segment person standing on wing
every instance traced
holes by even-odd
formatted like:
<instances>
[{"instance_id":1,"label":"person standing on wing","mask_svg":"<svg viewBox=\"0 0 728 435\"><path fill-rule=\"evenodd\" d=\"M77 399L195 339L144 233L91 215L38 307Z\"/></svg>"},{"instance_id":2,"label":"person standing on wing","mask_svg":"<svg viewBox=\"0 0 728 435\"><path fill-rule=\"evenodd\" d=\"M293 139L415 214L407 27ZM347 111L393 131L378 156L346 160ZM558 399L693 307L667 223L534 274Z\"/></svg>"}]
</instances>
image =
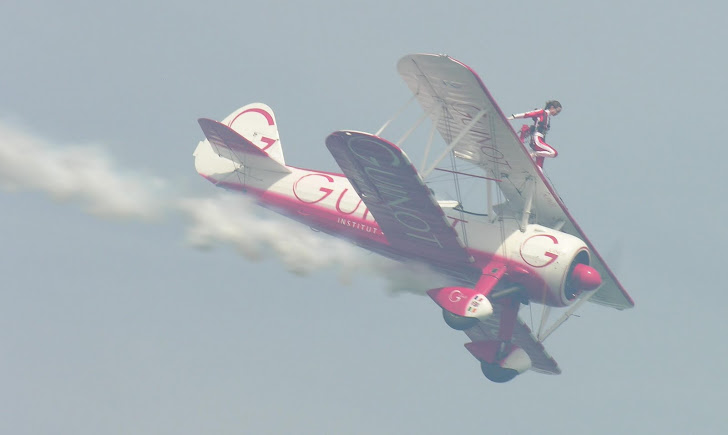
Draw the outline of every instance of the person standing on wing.
<instances>
[{"instance_id":1,"label":"person standing on wing","mask_svg":"<svg viewBox=\"0 0 728 435\"><path fill-rule=\"evenodd\" d=\"M536 158L536 164L543 170L543 163L545 158L555 158L558 154L556 150L545 142L545 136L550 128L550 118L559 114L562 109L561 103L555 100L551 100L546 102L544 109L537 110L529 112L511 115L508 119L510 120L522 118L532 118L536 124L530 128L531 138L530 145L534 152L533 154Z\"/></svg>"}]
</instances>

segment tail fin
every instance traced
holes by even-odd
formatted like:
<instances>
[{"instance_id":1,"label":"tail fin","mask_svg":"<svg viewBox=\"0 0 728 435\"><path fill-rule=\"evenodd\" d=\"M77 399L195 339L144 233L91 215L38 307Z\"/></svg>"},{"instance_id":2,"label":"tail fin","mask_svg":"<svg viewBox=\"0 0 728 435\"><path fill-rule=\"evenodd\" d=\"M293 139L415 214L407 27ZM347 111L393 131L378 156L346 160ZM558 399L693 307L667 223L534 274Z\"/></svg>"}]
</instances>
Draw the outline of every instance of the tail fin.
<instances>
[{"instance_id":1,"label":"tail fin","mask_svg":"<svg viewBox=\"0 0 728 435\"><path fill-rule=\"evenodd\" d=\"M274 114L271 108L265 104L261 103L251 103L235 111L223 120L222 124L226 125L245 138L254 145L267 153L269 157L281 165L285 165L280 139Z\"/></svg>"},{"instance_id":2,"label":"tail fin","mask_svg":"<svg viewBox=\"0 0 728 435\"><path fill-rule=\"evenodd\" d=\"M237 171L258 169L286 174L291 172L285 165L281 145L273 112L267 105L260 103L252 103L237 110L224 119L222 123L208 119L203 118L198 121L205 135L207 140L200 142L194 153L195 159L195 165L198 172L210 180L220 180Z\"/></svg>"}]
</instances>

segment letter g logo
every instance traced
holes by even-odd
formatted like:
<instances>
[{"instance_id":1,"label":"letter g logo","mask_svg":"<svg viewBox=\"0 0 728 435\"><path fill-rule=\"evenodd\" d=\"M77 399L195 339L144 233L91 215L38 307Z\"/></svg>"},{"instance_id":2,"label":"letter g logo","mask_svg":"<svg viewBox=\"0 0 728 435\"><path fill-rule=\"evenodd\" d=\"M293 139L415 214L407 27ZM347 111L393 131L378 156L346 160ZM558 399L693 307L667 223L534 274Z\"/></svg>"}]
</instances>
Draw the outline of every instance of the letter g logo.
<instances>
[{"instance_id":1,"label":"letter g logo","mask_svg":"<svg viewBox=\"0 0 728 435\"><path fill-rule=\"evenodd\" d=\"M449 294L448 300L449 299L452 303L458 302L464 298L464 297L463 293L456 289Z\"/></svg>"}]
</instances>

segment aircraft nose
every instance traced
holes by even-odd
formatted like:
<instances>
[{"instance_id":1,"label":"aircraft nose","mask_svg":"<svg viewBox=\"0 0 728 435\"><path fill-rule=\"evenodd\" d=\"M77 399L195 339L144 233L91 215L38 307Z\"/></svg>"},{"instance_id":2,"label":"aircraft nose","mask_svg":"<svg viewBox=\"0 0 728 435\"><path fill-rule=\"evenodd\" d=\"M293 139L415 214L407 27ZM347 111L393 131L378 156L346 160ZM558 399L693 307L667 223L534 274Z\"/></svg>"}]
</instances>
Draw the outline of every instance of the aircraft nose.
<instances>
[{"instance_id":1,"label":"aircraft nose","mask_svg":"<svg viewBox=\"0 0 728 435\"><path fill-rule=\"evenodd\" d=\"M583 291L593 290L597 288L601 285L602 281L600 274L593 268L584 264L577 264L572 273L572 281L575 287Z\"/></svg>"}]
</instances>

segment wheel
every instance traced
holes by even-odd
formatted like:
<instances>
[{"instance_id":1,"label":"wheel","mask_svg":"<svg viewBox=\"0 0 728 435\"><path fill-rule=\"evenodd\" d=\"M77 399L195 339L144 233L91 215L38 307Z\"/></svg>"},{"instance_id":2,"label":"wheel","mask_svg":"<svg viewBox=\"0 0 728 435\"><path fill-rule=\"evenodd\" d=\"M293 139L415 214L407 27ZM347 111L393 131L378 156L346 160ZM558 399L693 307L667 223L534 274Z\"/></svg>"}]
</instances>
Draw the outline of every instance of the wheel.
<instances>
[{"instance_id":1,"label":"wheel","mask_svg":"<svg viewBox=\"0 0 728 435\"><path fill-rule=\"evenodd\" d=\"M498 383L504 383L509 381L516 377L519 374L516 370L504 368L497 364L484 362L481 362L481 367L482 371L486 378L493 382Z\"/></svg>"},{"instance_id":2,"label":"wheel","mask_svg":"<svg viewBox=\"0 0 728 435\"><path fill-rule=\"evenodd\" d=\"M444 309L443 310L443 316L445 323L453 329L462 331L469 329L474 326L478 322L478 318L458 316Z\"/></svg>"}]
</instances>

